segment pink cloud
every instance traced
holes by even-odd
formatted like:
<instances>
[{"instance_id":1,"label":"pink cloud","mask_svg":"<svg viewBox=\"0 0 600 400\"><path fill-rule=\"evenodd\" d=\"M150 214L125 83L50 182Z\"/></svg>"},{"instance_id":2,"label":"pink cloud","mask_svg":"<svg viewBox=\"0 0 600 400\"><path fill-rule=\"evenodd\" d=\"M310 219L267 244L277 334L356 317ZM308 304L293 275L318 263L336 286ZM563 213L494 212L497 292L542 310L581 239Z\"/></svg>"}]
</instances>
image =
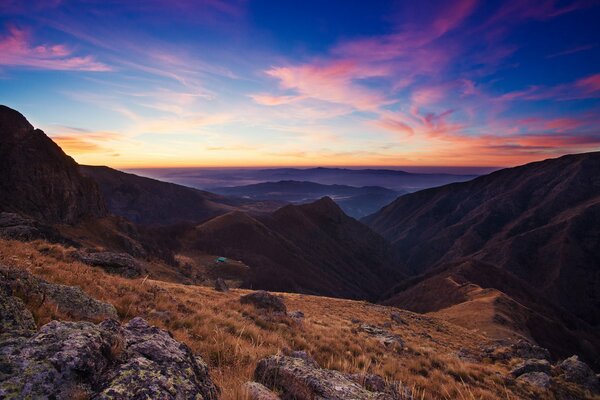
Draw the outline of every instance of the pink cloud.
<instances>
[{"instance_id":1,"label":"pink cloud","mask_svg":"<svg viewBox=\"0 0 600 400\"><path fill-rule=\"evenodd\" d=\"M266 73L270 76L278 79L280 88L286 90L295 90L301 97L311 98L334 103L348 104L359 110L372 110L388 102L384 96L359 84L356 80L386 75L385 69L364 66L352 61L343 60L326 63L305 64L297 66L271 68Z\"/></svg>"},{"instance_id":2,"label":"pink cloud","mask_svg":"<svg viewBox=\"0 0 600 400\"><path fill-rule=\"evenodd\" d=\"M263 105L271 106L275 106L284 104L288 104L297 100L303 99L301 96L287 96L283 95L281 96L266 94L254 94L249 96L257 103Z\"/></svg>"},{"instance_id":3,"label":"pink cloud","mask_svg":"<svg viewBox=\"0 0 600 400\"><path fill-rule=\"evenodd\" d=\"M13 27L9 27L8 31L8 35L0 39L0 65L9 66L19 66L39 69L58 70L101 71L108 71L111 69L106 65L96 61L92 56L73 56L71 50L63 45L32 45L30 35L26 31Z\"/></svg>"},{"instance_id":4,"label":"pink cloud","mask_svg":"<svg viewBox=\"0 0 600 400\"><path fill-rule=\"evenodd\" d=\"M573 82L558 85L550 87L542 86L532 86L526 89L507 93L499 97L499 100L505 100L507 101L520 99L523 100L554 100L561 101L582 99L595 98L600 98L600 73L577 79Z\"/></svg>"}]
</instances>

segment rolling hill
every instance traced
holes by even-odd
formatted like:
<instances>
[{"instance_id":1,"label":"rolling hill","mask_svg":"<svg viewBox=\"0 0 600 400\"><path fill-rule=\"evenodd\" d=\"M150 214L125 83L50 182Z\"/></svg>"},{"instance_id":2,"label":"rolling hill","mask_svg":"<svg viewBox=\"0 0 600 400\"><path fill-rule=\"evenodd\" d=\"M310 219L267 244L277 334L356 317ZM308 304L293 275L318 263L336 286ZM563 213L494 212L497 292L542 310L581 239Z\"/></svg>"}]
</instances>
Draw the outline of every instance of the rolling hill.
<instances>
[{"instance_id":1,"label":"rolling hill","mask_svg":"<svg viewBox=\"0 0 600 400\"><path fill-rule=\"evenodd\" d=\"M347 215L329 197L310 204L286 206L270 214L254 217L242 212L233 212L217 217L197 226L185 234L181 240L183 249L196 249L241 260L250 267L251 273L244 287L317 294L338 297L368 299L375 300L400 277L394 256L385 240L365 226Z\"/></svg>"}]
</instances>

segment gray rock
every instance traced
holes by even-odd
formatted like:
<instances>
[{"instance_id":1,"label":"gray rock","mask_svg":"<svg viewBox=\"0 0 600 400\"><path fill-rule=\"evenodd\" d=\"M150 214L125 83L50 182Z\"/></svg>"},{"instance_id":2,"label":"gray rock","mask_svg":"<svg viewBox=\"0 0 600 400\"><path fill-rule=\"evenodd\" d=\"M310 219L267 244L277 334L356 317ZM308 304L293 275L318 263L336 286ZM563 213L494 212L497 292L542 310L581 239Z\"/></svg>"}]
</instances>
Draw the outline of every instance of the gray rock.
<instances>
[{"instance_id":1,"label":"gray rock","mask_svg":"<svg viewBox=\"0 0 600 400\"><path fill-rule=\"evenodd\" d=\"M525 382L535 387L542 389L548 389L551 385L551 378L546 372L531 372L525 373L519 376L517 380L521 382Z\"/></svg>"},{"instance_id":2,"label":"gray rock","mask_svg":"<svg viewBox=\"0 0 600 400\"><path fill-rule=\"evenodd\" d=\"M398 382L392 381L387 381L379 375L373 374L350 374L352 375L347 375L350 379L358 383L366 389L372 392L384 393L388 395L390 399L397 400L413 400L412 390Z\"/></svg>"},{"instance_id":3,"label":"gray rock","mask_svg":"<svg viewBox=\"0 0 600 400\"><path fill-rule=\"evenodd\" d=\"M300 351L296 350L298 351L293 351L290 353L290 357L302 359L303 360L308 364L314 367L318 368L319 366L315 359L309 354L305 351Z\"/></svg>"},{"instance_id":4,"label":"gray rock","mask_svg":"<svg viewBox=\"0 0 600 400\"><path fill-rule=\"evenodd\" d=\"M542 372L548 374L551 372L551 367L550 363L546 360L541 360L529 359L519 364L510 372L513 377L518 377L524 374L532 372Z\"/></svg>"},{"instance_id":5,"label":"gray rock","mask_svg":"<svg viewBox=\"0 0 600 400\"><path fill-rule=\"evenodd\" d=\"M498 343L486 346L481 350L485 353L485 357L489 357L493 360L502 360L507 361L516 358L524 359L552 360L548 350L522 339L512 343L511 342L499 341Z\"/></svg>"},{"instance_id":6,"label":"gray rock","mask_svg":"<svg viewBox=\"0 0 600 400\"><path fill-rule=\"evenodd\" d=\"M357 400L392 399L388 394L371 392L338 371L318 368L299 358L280 356L272 356L261 360L257 365L254 376L255 380L269 388L280 390L283 394L282 399L311 400Z\"/></svg>"},{"instance_id":7,"label":"gray rock","mask_svg":"<svg viewBox=\"0 0 600 400\"><path fill-rule=\"evenodd\" d=\"M240 302L243 304L251 304L255 307L259 309L263 309L276 312L280 312L286 314L287 310L285 305L281 298L270 293L265 291L257 291L252 293L245 295L240 298Z\"/></svg>"},{"instance_id":8,"label":"gray rock","mask_svg":"<svg viewBox=\"0 0 600 400\"><path fill-rule=\"evenodd\" d=\"M281 400L280 397L270 390L263 385L257 382L246 382L244 385L244 389L248 396L250 400Z\"/></svg>"},{"instance_id":9,"label":"gray rock","mask_svg":"<svg viewBox=\"0 0 600 400\"><path fill-rule=\"evenodd\" d=\"M92 253L82 252L78 252L73 255L76 259L88 265L100 267L110 273L113 273L121 275L125 277L132 278L142 275L145 271L144 267L134 258L130 255L126 253L100 252Z\"/></svg>"},{"instance_id":10,"label":"gray rock","mask_svg":"<svg viewBox=\"0 0 600 400\"><path fill-rule=\"evenodd\" d=\"M21 294L30 298L34 298L41 304L47 299L52 301L61 311L67 313L76 319L97 320L118 318L117 311L113 305L96 300L87 295L84 291L77 287L51 283L39 278L35 277L25 270L0 265L0 278L5 286L12 292Z\"/></svg>"},{"instance_id":11,"label":"gray rock","mask_svg":"<svg viewBox=\"0 0 600 400\"><path fill-rule=\"evenodd\" d=\"M302 311L293 311L288 314L289 317L299 322L300 321L301 321L304 319L305 315Z\"/></svg>"},{"instance_id":12,"label":"gray rock","mask_svg":"<svg viewBox=\"0 0 600 400\"><path fill-rule=\"evenodd\" d=\"M167 332L151 326L140 318L135 318L124 326L113 320L107 320L99 325L87 322L50 322L29 338L0 346L0 357L3 363L2 371L9 371L0 383L0 398L26 399L33 398L71 399L78 392L88 392L90 399L145 399L149 398L177 400L181 399L212 400L218 398L218 390L209 377L206 366L199 358L195 357L187 346L174 340Z\"/></svg>"},{"instance_id":13,"label":"gray rock","mask_svg":"<svg viewBox=\"0 0 600 400\"><path fill-rule=\"evenodd\" d=\"M571 382L580 385L587 390L591 391L593 393L600 393L600 381L592 369L585 363L579 360L578 356L575 355L564 360L556 366L556 372L559 377L568 382Z\"/></svg>"},{"instance_id":14,"label":"gray rock","mask_svg":"<svg viewBox=\"0 0 600 400\"><path fill-rule=\"evenodd\" d=\"M26 309L22 300L11 295L9 288L2 282L0 285L0 335L7 334L27 335L35 333L36 327L32 314Z\"/></svg>"},{"instance_id":15,"label":"gray rock","mask_svg":"<svg viewBox=\"0 0 600 400\"><path fill-rule=\"evenodd\" d=\"M404 320L399 312L393 312L390 314L390 318L395 322L398 324L405 325L409 325Z\"/></svg>"},{"instance_id":16,"label":"gray rock","mask_svg":"<svg viewBox=\"0 0 600 400\"><path fill-rule=\"evenodd\" d=\"M365 324L361 324L359 328L362 331L372 336L376 339L386 347L399 346L401 349L404 345L404 341L400 336L382 328L373 325Z\"/></svg>"},{"instance_id":17,"label":"gray rock","mask_svg":"<svg viewBox=\"0 0 600 400\"><path fill-rule=\"evenodd\" d=\"M223 292L228 292L229 290L229 288L224 279L223 279L219 277L215 281L215 285L214 287L216 291Z\"/></svg>"}]
</instances>

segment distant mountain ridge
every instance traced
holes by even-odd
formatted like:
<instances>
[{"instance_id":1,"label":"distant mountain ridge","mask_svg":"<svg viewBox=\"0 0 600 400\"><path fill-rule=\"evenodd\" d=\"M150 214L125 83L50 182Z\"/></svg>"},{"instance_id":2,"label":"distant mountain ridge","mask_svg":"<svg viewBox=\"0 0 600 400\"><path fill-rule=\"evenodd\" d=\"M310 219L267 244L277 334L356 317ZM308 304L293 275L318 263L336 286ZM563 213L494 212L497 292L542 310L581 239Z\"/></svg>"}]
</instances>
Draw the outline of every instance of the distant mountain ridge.
<instances>
[{"instance_id":1,"label":"distant mountain ridge","mask_svg":"<svg viewBox=\"0 0 600 400\"><path fill-rule=\"evenodd\" d=\"M239 186L268 182L287 181L308 181L320 184L329 185L335 184L358 187L369 186L380 186L385 188L402 192L409 192L456 182L466 181L474 178L478 175L470 175L431 173L424 174L388 169L360 169L316 167L314 168L274 168L270 169L212 168L195 168L141 169L131 170L131 172L156 179L172 182L201 189L209 190L214 187Z\"/></svg>"},{"instance_id":2,"label":"distant mountain ridge","mask_svg":"<svg viewBox=\"0 0 600 400\"><path fill-rule=\"evenodd\" d=\"M343 209L346 214L355 218L360 218L373 213L397 198L402 192L392 190L377 186L356 187L344 185L325 185L307 181L298 181L287 180L275 182L267 182L243 186L210 188L211 191L224 195L242 197L255 200L262 200L266 199L284 201L294 203L306 203L314 201L326 196L331 198Z\"/></svg>"}]
</instances>

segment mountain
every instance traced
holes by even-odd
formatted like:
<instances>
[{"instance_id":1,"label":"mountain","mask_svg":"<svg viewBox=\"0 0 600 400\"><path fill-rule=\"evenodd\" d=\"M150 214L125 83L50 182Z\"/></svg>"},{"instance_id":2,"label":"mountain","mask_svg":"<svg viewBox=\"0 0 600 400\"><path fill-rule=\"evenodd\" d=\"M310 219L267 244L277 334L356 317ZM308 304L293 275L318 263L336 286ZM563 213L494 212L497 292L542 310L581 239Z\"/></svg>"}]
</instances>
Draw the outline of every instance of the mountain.
<instances>
[{"instance_id":1,"label":"mountain","mask_svg":"<svg viewBox=\"0 0 600 400\"><path fill-rule=\"evenodd\" d=\"M198 222L213 216L232 211L231 207L216 203L210 193L197 190L121 172L105 166L86 166L82 165L79 170L85 175L97 182L106 200L111 213L124 217L131 221L138 223L175 223L190 220Z\"/></svg>"},{"instance_id":2,"label":"mountain","mask_svg":"<svg viewBox=\"0 0 600 400\"><path fill-rule=\"evenodd\" d=\"M409 274L419 274L441 264L467 258L482 260L508 271L539 290L544 296L593 325L600 324L600 152L561 157L503 170L463 183L456 183L403 196L363 221L390 241L395 249L402 255Z\"/></svg>"},{"instance_id":3,"label":"mountain","mask_svg":"<svg viewBox=\"0 0 600 400\"><path fill-rule=\"evenodd\" d=\"M344 214L337 204L328 197L310 204L286 206L270 214L254 217L242 212L233 212L217 217L197 226L181 239L183 248L199 250L240 260L250 266L251 274L244 286L251 288L318 294L336 297L375 299L390 288L391 283L400 279L391 250L384 239L359 222Z\"/></svg>"},{"instance_id":4,"label":"mountain","mask_svg":"<svg viewBox=\"0 0 600 400\"><path fill-rule=\"evenodd\" d=\"M475 259L448 264L406 281L397 286L390 291L391 295L383 304L443 318L462 326L480 331L493 338L502 339L513 337L533 340L543 347L550 348L556 357L567 357L572 354L583 354L588 361L597 364L600 354L600 335L598 330L579 318L548 301L540 291L504 269Z\"/></svg>"},{"instance_id":5,"label":"mountain","mask_svg":"<svg viewBox=\"0 0 600 400\"><path fill-rule=\"evenodd\" d=\"M327 168L320 167L316 168L274 168L270 169L236 168L162 168L140 169L128 171L144 176L202 189L210 190L215 187L234 186L241 186L259 183L285 181L307 181L327 185L343 185L359 187L368 186L378 186L402 192L411 192L427 188L444 185L453 182L460 182L472 179L477 175L446 174L440 173L410 173L405 171L386 169L373 169Z\"/></svg>"},{"instance_id":6,"label":"mountain","mask_svg":"<svg viewBox=\"0 0 600 400\"><path fill-rule=\"evenodd\" d=\"M357 187L342 185L326 185L304 181L293 181L266 182L250 185L240 186L211 188L211 191L224 195L242 197L255 200L268 199L296 203L308 203L323 197L330 197L339 205L346 214L355 218L360 218L373 213L397 198L400 192L376 186Z\"/></svg>"},{"instance_id":7,"label":"mountain","mask_svg":"<svg viewBox=\"0 0 600 400\"><path fill-rule=\"evenodd\" d=\"M76 162L40 130L35 128L18 112L0 104L0 211L16 212L49 223L73 223L86 219L104 216L108 213L103 199L95 182L80 173Z\"/></svg>"}]
</instances>

